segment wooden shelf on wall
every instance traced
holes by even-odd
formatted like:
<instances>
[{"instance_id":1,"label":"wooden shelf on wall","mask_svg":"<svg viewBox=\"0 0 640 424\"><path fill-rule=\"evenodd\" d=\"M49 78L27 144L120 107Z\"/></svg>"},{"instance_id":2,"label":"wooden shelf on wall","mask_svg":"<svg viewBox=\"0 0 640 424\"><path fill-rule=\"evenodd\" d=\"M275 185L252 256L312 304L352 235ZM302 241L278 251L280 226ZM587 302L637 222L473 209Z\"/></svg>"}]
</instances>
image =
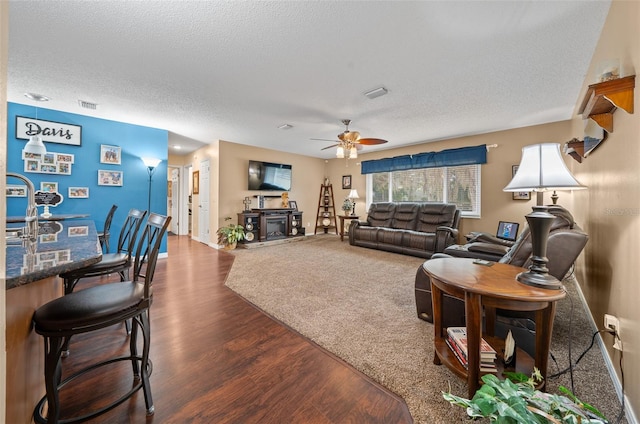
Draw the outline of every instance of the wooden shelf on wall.
<instances>
[{"instance_id":1,"label":"wooden shelf on wall","mask_svg":"<svg viewBox=\"0 0 640 424\"><path fill-rule=\"evenodd\" d=\"M610 133L613 132L613 114L617 108L623 108L627 113L634 114L634 99L635 75L594 84L590 85L580 108L579 113L585 117L592 119L601 127Z\"/></svg>"}]
</instances>

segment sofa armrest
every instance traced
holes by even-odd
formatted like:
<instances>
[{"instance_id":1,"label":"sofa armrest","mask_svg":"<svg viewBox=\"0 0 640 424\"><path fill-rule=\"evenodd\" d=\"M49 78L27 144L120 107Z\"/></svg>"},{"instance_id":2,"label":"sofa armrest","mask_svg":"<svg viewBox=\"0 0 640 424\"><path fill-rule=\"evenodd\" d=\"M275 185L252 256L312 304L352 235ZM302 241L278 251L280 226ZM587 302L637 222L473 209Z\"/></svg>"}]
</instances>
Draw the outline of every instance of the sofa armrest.
<instances>
[{"instance_id":1,"label":"sofa armrest","mask_svg":"<svg viewBox=\"0 0 640 424\"><path fill-rule=\"evenodd\" d=\"M503 256L506 254L510 247L489 243L475 242L473 243L469 243L465 245L469 252L478 252L498 255Z\"/></svg>"},{"instance_id":2,"label":"sofa armrest","mask_svg":"<svg viewBox=\"0 0 640 424\"><path fill-rule=\"evenodd\" d=\"M516 242L498 238L488 233L480 232L473 232L466 236L467 240L467 243L476 243L474 242L488 243L506 246L511 247Z\"/></svg>"},{"instance_id":3,"label":"sofa armrest","mask_svg":"<svg viewBox=\"0 0 640 424\"><path fill-rule=\"evenodd\" d=\"M439 253L443 252L445 248L457 242L459 230L457 229L446 226L438 226L436 229L436 242L435 246L436 248L434 253Z\"/></svg>"}]
</instances>

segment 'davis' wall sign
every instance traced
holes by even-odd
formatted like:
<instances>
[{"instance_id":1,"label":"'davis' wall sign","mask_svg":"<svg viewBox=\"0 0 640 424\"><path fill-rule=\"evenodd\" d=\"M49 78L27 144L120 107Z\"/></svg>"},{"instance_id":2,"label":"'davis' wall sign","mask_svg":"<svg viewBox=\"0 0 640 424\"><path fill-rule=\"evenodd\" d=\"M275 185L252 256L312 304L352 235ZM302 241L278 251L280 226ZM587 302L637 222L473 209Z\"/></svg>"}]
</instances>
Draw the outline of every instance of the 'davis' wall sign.
<instances>
[{"instance_id":1,"label":"'davis' wall sign","mask_svg":"<svg viewBox=\"0 0 640 424\"><path fill-rule=\"evenodd\" d=\"M28 140L32 136L40 136L44 142L48 142L80 146L81 144L81 137L82 127L78 125L65 124L56 122L16 116L16 138Z\"/></svg>"}]
</instances>

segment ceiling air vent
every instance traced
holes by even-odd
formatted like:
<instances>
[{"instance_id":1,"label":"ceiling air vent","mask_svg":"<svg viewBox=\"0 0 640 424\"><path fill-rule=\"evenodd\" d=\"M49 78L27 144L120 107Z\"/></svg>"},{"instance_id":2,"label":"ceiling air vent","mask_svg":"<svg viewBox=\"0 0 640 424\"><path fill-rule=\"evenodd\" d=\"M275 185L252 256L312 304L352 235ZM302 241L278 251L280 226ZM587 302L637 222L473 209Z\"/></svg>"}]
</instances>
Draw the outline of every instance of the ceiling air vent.
<instances>
[{"instance_id":1,"label":"ceiling air vent","mask_svg":"<svg viewBox=\"0 0 640 424\"><path fill-rule=\"evenodd\" d=\"M78 100L78 103L80 107L85 109L96 110L98 106L98 104L82 100Z\"/></svg>"}]
</instances>

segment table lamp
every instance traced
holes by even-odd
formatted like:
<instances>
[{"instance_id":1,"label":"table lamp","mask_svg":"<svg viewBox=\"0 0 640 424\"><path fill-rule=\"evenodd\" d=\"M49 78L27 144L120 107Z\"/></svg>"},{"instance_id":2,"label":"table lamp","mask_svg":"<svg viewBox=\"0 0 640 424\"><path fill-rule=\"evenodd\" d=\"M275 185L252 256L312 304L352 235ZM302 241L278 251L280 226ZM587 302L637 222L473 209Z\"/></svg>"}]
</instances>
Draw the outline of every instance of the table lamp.
<instances>
[{"instance_id":1,"label":"table lamp","mask_svg":"<svg viewBox=\"0 0 640 424\"><path fill-rule=\"evenodd\" d=\"M548 235L552 224L555 218L543 204L543 191L554 190L553 203L557 201L555 190L573 190L586 188L575 179L566 166L560 152L560 145L556 143L543 143L535 145L525 146L522 150L522 158L516 174L510 182L502 191L515 192L533 191L537 193L537 205L533 207L533 212L526 216L531 235L532 249L531 265L529 271L518 274L517 280L524 284L547 289L559 289L563 286L557 279L549 274L546 265L548 261L546 256Z\"/></svg>"},{"instance_id":2,"label":"table lamp","mask_svg":"<svg viewBox=\"0 0 640 424\"><path fill-rule=\"evenodd\" d=\"M356 203L355 199L357 199L360 197L359 196L356 189L352 189L349 194L348 197L352 202L352 210L351 215L354 216L355 214L355 207Z\"/></svg>"}]
</instances>

